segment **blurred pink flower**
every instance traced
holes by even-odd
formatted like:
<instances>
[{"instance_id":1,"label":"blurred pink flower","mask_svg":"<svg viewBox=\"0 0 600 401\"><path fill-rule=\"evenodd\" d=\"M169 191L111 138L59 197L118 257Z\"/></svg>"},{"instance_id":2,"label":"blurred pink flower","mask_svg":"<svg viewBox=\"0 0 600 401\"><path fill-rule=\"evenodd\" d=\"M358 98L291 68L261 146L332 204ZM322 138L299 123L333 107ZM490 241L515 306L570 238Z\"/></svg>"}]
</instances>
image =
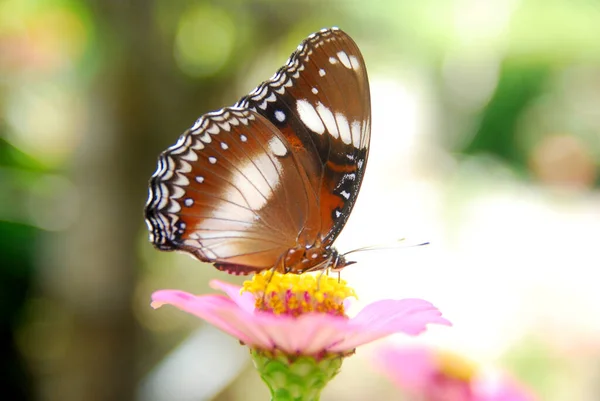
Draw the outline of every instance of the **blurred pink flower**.
<instances>
[{"instance_id":1,"label":"blurred pink flower","mask_svg":"<svg viewBox=\"0 0 600 401\"><path fill-rule=\"evenodd\" d=\"M492 372L479 369L472 363L456 355L424 347L389 347L381 347L376 354L375 361L379 368L396 384L412 396L414 400L423 401L536 401L534 395L507 375L497 371Z\"/></svg>"},{"instance_id":2,"label":"blurred pink flower","mask_svg":"<svg viewBox=\"0 0 600 401\"><path fill-rule=\"evenodd\" d=\"M353 318L328 313L310 312L294 316L255 309L256 297L250 292L240 293L241 287L216 280L212 280L210 287L224 291L228 296L218 294L197 296L186 292L175 290L159 290L152 295L152 306L156 308L165 304L169 304L203 319L236 338L252 348L270 351L280 351L289 355L317 355L323 353L334 353L341 354L352 352L356 347L395 333L404 333L410 335L417 335L426 330L426 325L432 323L446 325L451 325L431 303L420 299L380 300L368 305Z\"/></svg>"}]
</instances>

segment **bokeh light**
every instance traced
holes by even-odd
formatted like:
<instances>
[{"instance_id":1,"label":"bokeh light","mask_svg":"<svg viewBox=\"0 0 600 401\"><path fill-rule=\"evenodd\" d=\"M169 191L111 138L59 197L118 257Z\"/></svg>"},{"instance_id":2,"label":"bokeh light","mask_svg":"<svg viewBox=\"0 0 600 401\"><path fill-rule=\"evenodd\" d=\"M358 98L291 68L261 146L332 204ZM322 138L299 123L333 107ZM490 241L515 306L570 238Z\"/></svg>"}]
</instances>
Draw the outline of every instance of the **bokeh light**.
<instances>
[{"instance_id":1,"label":"bokeh light","mask_svg":"<svg viewBox=\"0 0 600 401\"><path fill-rule=\"evenodd\" d=\"M231 16L224 10L215 6L204 5L200 6L193 6L181 16L175 40L175 58L179 66L184 73L196 78L207 77L214 75L224 68L229 60L233 55L233 51L235 47L236 33L236 26Z\"/></svg>"}]
</instances>

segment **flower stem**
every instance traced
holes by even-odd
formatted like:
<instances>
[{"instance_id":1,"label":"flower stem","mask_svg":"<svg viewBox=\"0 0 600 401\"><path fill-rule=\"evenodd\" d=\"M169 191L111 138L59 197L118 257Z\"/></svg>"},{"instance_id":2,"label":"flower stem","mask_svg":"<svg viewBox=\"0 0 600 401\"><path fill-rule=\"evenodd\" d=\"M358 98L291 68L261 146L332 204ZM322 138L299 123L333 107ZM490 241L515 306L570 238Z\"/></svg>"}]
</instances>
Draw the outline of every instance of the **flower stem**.
<instances>
[{"instance_id":1,"label":"flower stem","mask_svg":"<svg viewBox=\"0 0 600 401\"><path fill-rule=\"evenodd\" d=\"M326 385L339 371L343 359L343 355L326 355L321 357L301 356L291 356L276 352L266 352L254 349L251 352L254 363L262 379L267 385L271 393L271 401L318 401L322 390Z\"/></svg>"}]
</instances>

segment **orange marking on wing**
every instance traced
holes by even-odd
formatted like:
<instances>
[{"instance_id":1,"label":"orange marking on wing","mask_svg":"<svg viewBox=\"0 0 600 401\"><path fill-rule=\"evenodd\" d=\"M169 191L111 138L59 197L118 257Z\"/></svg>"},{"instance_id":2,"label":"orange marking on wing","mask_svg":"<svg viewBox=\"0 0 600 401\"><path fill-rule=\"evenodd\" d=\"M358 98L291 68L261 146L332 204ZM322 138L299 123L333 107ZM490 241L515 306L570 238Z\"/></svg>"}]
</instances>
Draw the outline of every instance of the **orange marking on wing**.
<instances>
[{"instance_id":1,"label":"orange marking on wing","mask_svg":"<svg viewBox=\"0 0 600 401\"><path fill-rule=\"evenodd\" d=\"M330 160L327 162L327 166L330 170L341 173L349 173L356 172L358 167L354 164L339 164Z\"/></svg>"}]
</instances>

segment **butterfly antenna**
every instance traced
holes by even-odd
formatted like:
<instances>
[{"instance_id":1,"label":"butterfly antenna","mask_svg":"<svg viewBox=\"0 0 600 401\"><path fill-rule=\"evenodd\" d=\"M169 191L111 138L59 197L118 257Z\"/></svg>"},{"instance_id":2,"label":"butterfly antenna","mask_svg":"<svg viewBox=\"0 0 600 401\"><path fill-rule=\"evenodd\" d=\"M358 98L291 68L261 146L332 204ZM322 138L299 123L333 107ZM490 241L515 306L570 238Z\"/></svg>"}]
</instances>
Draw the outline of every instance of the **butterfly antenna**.
<instances>
[{"instance_id":1,"label":"butterfly antenna","mask_svg":"<svg viewBox=\"0 0 600 401\"><path fill-rule=\"evenodd\" d=\"M372 245L355 249L347 252L342 255L345 256L353 253L367 251L383 250L414 247L429 245L429 242L427 242L409 244L403 242L406 241L406 238L401 238L391 243L385 244L380 244Z\"/></svg>"}]
</instances>

